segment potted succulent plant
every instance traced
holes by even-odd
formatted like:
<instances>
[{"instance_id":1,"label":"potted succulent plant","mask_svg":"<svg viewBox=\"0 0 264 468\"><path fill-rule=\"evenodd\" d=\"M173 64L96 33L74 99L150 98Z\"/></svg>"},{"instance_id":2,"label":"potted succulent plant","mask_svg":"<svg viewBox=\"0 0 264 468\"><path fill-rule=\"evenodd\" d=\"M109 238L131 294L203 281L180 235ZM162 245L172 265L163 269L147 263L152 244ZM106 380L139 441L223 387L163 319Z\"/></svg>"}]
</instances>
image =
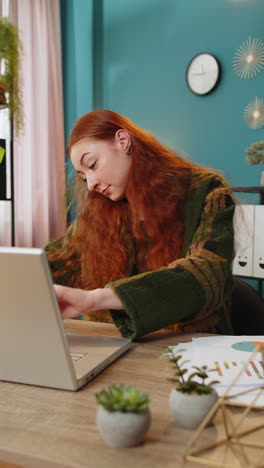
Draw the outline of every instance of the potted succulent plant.
<instances>
[{"instance_id":1,"label":"potted succulent plant","mask_svg":"<svg viewBox=\"0 0 264 468\"><path fill-rule=\"evenodd\" d=\"M1 104L7 106L9 110L9 115L11 119L14 115L14 118L17 134L23 126L23 121L22 100L21 95L22 93L19 67L20 65L20 58L22 51L22 44L19 38L17 27L6 18L4 17L0 17L0 77L0 94Z\"/></svg>"},{"instance_id":2,"label":"potted succulent plant","mask_svg":"<svg viewBox=\"0 0 264 468\"><path fill-rule=\"evenodd\" d=\"M100 404L97 411L96 420L99 431L106 443L115 448L128 447L137 445L143 442L145 434L150 426L151 418L150 411L148 407L150 402L149 396L131 386L121 385L111 385L107 390L103 390L96 395L96 401Z\"/></svg>"},{"instance_id":3,"label":"potted succulent plant","mask_svg":"<svg viewBox=\"0 0 264 468\"><path fill-rule=\"evenodd\" d=\"M194 429L198 427L218 398L218 396L213 386L215 384L220 382L216 380L206 383L208 377L208 373L212 371L216 371L216 369L208 369L208 367L204 365L200 367L192 366L193 372L192 371L187 378L186 375L189 370L183 367L188 361L183 359L182 353L184 349L180 349L175 353L170 346L167 353L162 356L168 359L172 365L169 369L174 371L174 377L167 379L177 384L171 391L169 398L169 406L177 424L188 429Z\"/></svg>"}]
</instances>

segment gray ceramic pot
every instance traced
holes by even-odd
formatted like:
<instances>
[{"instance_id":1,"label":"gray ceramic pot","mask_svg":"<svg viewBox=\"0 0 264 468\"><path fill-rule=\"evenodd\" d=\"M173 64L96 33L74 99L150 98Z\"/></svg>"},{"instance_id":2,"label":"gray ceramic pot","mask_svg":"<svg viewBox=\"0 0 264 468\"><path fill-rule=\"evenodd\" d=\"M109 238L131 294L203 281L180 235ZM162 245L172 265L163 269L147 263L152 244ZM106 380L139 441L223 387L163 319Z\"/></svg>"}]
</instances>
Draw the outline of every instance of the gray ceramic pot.
<instances>
[{"instance_id":1,"label":"gray ceramic pot","mask_svg":"<svg viewBox=\"0 0 264 468\"><path fill-rule=\"evenodd\" d=\"M206 416L218 398L219 397L214 389L211 394L201 394L201 395L194 393L190 394L181 392L174 388L171 392L169 398L169 406L177 424L185 428L192 429L196 429L200 424Z\"/></svg>"},{"instance_id":2,"label":"gray ceramic pot","mask_svg":"<svg viewBox=\"0 0 264 468\"><path fill-rule=\"evenodd\" d=\"M137 445L143 442L146 433L151 423L151 416L150 411L148 408L142 412L120 412L118 411L110 412L106 410L100 405L97 410L96 421L99 431L106 443L115 448L128 447Z\"/></svg>"}]
</instances>

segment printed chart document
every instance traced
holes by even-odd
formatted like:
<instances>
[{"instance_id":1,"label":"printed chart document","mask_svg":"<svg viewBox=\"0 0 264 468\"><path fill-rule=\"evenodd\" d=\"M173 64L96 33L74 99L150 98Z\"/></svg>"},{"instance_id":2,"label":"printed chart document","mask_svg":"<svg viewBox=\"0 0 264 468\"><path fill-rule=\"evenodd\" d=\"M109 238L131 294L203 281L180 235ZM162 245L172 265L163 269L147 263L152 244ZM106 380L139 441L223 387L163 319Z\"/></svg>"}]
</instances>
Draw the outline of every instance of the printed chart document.
<instances>
[{"instance_id":1,"label":"printed chart document","mask_svg":"<svg viewBox=\"0 0 264 468\"><path fill-rule=\"evenodd\" d=\"M218 336L194 338L191 343L180 343L175 346L172 344L170 347L174 353L181 349L183 358L190 361L184 367L191 369L185 374L188 378L188 374L195 370L190 367L206 365L211 369L215 369L215 372L210 372L208 381L217 380L221 383L214 385L219 396L222 396L246 363L249 362L241 375L228 394L229 398L234 395L230 402L249 405L253 400L260 388L263 387L263 389L254 405L256 407L264 407L264 353L258 352L251 358L256 346L260 344L264 347L264 336L239 336ZM243 393L247 390L251 391L247 393Z\"/></svg>"}]
</instances>

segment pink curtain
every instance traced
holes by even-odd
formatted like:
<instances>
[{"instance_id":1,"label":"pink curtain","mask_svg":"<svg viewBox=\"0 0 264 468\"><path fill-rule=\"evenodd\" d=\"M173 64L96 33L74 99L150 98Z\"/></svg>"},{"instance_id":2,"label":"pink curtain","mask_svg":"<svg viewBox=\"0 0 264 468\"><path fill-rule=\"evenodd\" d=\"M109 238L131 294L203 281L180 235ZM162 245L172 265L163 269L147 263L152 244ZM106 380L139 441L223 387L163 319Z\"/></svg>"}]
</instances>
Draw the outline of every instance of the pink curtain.
<instances>
[{"instance_id":1,"label":"pink curtain","mask_svg":"<svg viewBox=\"0 0 264 468\"><path fill-rule=\"evenodd\" d=\"M63 110L61 56L59 0L9 0L9 12L10 20L17 24L24 51L22 59L24 125L24 131L18 138L14 136L14 178L15 200L15 242L17 246L30 246L43 247L49 240L61 236L66 230L66 213L64 197L65 191L65 174Z\"/></svg>"}]
</instances>

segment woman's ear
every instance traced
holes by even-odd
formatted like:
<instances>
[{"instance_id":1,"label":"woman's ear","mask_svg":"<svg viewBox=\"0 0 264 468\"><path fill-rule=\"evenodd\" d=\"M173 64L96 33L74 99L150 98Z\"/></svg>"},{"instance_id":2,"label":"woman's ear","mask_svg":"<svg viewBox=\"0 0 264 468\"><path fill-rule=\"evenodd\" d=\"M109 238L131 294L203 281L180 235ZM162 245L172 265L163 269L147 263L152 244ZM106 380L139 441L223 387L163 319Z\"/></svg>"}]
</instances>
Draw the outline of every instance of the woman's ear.
<instances>
[{"instance_id":1,"label":"woman's ear","mask_svg":"<svg viewBox=\"0 0 264 468\"><path fill-rule=\"evenodd\" d=\"M122 150L127 153L130 154L131 139L130 135L127 131L123 129L118 129L115 135L115 140Z\"/></svg>"}]
</instances>

